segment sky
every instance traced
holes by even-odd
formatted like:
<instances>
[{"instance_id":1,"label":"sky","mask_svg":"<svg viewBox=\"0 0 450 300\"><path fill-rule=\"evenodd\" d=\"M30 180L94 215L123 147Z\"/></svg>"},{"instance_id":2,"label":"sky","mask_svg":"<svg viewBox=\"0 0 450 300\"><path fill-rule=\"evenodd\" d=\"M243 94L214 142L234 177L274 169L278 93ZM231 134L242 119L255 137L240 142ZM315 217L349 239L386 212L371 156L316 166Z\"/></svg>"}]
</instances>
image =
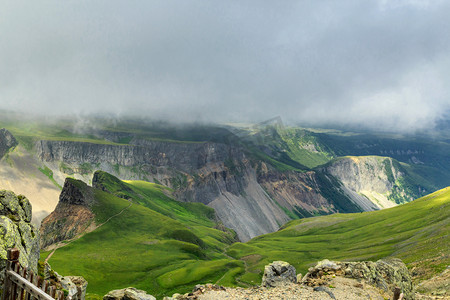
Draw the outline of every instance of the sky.
<instances>
[{"instance_id":1,"label":"sky","mask_svg":"<svg viewBox=\"0 0 450 300\"><path fill-rule=\"evenodd\" d=\"M290 124L355 126L378 130L411 131L430 128L450 113L450 1L429 0L327 1L224 1L220 0L202 1L182 0L146 1L85 0L45 1L0 0L0 109L59 115L102 113L122 115L138 115L154 119L178 121L225 122L258 122L277 116Z\"/></svg>"}]
</instances>

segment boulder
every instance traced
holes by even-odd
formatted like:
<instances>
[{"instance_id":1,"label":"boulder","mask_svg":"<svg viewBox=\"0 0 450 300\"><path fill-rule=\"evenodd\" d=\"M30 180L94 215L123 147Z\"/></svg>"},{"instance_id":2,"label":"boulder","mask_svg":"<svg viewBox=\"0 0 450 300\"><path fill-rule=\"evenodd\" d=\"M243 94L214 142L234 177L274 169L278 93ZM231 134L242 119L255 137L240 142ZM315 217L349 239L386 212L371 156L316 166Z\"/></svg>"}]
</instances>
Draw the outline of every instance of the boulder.
<instances>
[{"instance_id":1,"label":"boulder","mask_svg":"<svg viewBox=\"0 0 450 300\"><path fill-rule=\"evenodd\" d=\"M68 291L68 295L67 295L69 299L78 299L78 293L77 286L67 277L59 277L59 282L64 290Z\"/></svg>"},{"instance_id":2,"label":"boulder","mask_svg":"<svg viewBox=\"0 0 450 300\"><path fill-rule=\"evenodd\" d=\"M66 276L64 277L68 279L76 286L77 290L76 298L71 298L74 300L84 300L86 295L86 291L88 283L82 276Z\"/></svg>"},{"instance_id":3,"label":"boulder","mask_svg":"<svg viewBox=\"0 0 450 300\"><path fill-rule=\"evenodd\" d=\"M351 278L363 280L370 284L379 288L387 293L392 293L395 287L400 288L406 299L414 299L413 286L409 272L405 264L400 259L392 258L379 260L376 262L367 261L357 262L332 262L327 260L319 262L315 267L309 269L308 272L302 280L304 284L311 286L326 284L326 276L335 274Z\"/></svg>"},{"instance_id":4,"label":"boulder","mask_svg":"<svg viewBox=\"0 0 450 300\"><path fill-rule=\"evenodd\" d=\"M31 223L31 205L28 199L21 195L16 195L10 191L0 190L0 285L3 286L4 276L4 270L6 266L7 254L7 250L14 247L18 248L20 251L19 261L21 265L28 268L37 273L37 265L39 257L39 232Z\"/></svg>"},{"instance_id":5,"label":"boulder","mask_svg":"<svg viewBox=\"0 0 450 300\"><path fill-rule=\"evenodd\" d=\"M156 298L151 295L148 294L144 291L131 287L123 289L111 291L103 297L103 300L156 300Z\"/></svg>"},{"instance_id":6,"label":"boulder","mask_svg":"<svg viewBox=\"0 0 450 300\"><path fill-rule=\"evenodd\" d=\"M297 283L296 270L293 266L286 262L280 261L275 261L270 264L265 266L264 272L261 285L265 287L273 287L280 286L291 283Z\"/></svg>"}]
</instances>

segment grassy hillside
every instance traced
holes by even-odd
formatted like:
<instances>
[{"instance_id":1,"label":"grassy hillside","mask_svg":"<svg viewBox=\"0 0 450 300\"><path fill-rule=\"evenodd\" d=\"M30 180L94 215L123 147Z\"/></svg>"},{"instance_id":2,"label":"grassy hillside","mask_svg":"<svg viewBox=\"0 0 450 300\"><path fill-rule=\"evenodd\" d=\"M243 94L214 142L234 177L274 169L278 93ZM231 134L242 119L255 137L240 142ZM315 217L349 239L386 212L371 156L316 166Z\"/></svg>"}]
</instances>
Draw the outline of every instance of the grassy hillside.
<instances>
[{"instance_id":1,"label":"grassy hillside","mask_svg":"<svg viewBox=\"0 0 450 300\"><path fill-rule=\"evenodd\" d=\"M156 296L170 295L175 292L189 291L196 283L215 282L228 286L246 283L252 285L259 284L264 266L274 260L290 261L302 274L317 261L325 258L339 260L375 260L389 256L402 258L411 270L416 281L429 278L445 269L450 263L450 187L412 202L389 209L374 212L331 215L292 221L284 226L280 231L258 237L246 243L233 243L233 234L214 221L214 211L200 203L180 203L167 196L167 188L151 183L139 181L121 181L105 172L97 172L97 186L107 191L95 190L96 205L92 208L96 215L96 222L103 225L79 239L57 250L50 259L49 264L60 274L75 274L84 276L89 282L88 292L90 298L98 298L110 290L132 286L143 289ZM42 258L46 257L50 252L44 252Z\"/></svg>"},{"instance_id":2,"label":"grassy hillside","mask_svg":"<svg viewBox=\"0 0 450 300\"><path fill-rule=\"evenodd\" d=\"M200 282L214 282L220 280L221 284L231 285L235 284L233 276L243 270L243 262L231 259L224 255L222 250L234 241L234 233L228 230L223 231L216 229L222 227L213 220L214 212L210 208L198 203L178 203L164 194L165 187L145 182L120 182L121 186L117 188L117 179L102 172L102 184L109 190L119 194L122 198L100 190L95 190L96 205L92 208L96 216L96 223L103 225L79 239L57 250L48 261L56 271L64 275L75 274L84 276L89 282L88 293L94 298L105 295L109 290L131 286L143 289L156 296L169 295L177 291L187 291ZM50 252L44 252L42 258L46 257Z\"/></svg>"},{"instance_id":3,"label":"grassy hillside","mask_svg":"<svg viewBox=\"0 0 450 300\"><path fill-rule=\"evenodd\" d=\"M310 169L327 162L334 157L333 151L320 141L317 134L311 132L300 128L287 128L276 126L269 125L259 128L254 128L245 134L240 134L243 144L248 151L259 159L267 162L282 171L287 170L293 170L302 171Z\"/></svg>"},{"instance_id":4,"label":"grassy hillside","mask_svg":"<svg viewBox=\"0 0 450 300\"><path fill-rule=\"evenodd\" d=\"M252 284L259 283L264 265L275 260L283 260L291 263L303 274L316 262L325 258L337 260L375 260L389 256L397 257L403 260L412 271L415 280L426 279L439 272L443 271L450 263L450 187L409 203L380 211L351 214L339 214L292 221L285 225L280 231L255 238L246 243L236 243L229 248L227 253L231 256L246 262L247 266L245 273L240 280Z\"/></svg>"}]
</instances>

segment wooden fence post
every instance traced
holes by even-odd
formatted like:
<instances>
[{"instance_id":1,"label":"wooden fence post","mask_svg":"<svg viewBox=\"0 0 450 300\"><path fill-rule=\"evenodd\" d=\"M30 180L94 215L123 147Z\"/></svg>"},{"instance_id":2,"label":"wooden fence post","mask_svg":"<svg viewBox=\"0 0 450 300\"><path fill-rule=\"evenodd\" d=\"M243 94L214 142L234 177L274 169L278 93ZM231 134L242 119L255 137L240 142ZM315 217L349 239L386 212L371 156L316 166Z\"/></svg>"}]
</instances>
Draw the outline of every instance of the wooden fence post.
<instances>
[{"instance_id":1,"label":"wooden fence post","mask_svg":"<svg viewBox=\"0 0 450 300\"><path fill-rule=\"evenodd\" d=\"M49 281L44 280L39 276L34 274L30 269L22 267L18 261L20 252L16 247L7 251L7 260L4 285L1 300L55 300L55 296L59 300L64 300L64 292L57 290L57 286L51 286Z\"/></svg>"},{"instance_id":2,"label":"wooden fence post","mask_svg":"<svg viewBox=\"0 0 450 300\"><path fill-rule=\"evenodd\" d=\"M7 254L7 261L5 273L4 283L4 287L1 300L2 299L3 300L9 299L11 295L12 282L8 276L7 275L7 271L13 270L15 264L18 264L19 254L20 256L20 250L16 248L11 248L13 249L8 249Z\"/></svg>"}]
</instances>

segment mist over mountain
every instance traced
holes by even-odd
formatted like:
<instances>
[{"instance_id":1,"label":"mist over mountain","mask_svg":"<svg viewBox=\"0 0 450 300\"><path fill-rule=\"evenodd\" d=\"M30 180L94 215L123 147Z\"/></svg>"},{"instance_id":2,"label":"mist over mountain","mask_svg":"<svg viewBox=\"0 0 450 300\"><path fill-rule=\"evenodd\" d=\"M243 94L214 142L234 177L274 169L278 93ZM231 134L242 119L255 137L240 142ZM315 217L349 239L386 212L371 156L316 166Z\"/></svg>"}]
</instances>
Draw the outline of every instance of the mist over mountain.
<instances>
[{"instance_id":1,"label":"mist over mountain","mask_svg":"<svg viewBox=\"0 0 450 300\"><path fill-rule=\"evenodd\" d=\"M137 115L148 118L175 121L260 122L280 114L286 123L322 126L360 127L373 130L413 132L433 128L444 120L450 109L448 77L450 68L450 39L448 34L450 5L447 1L380 1L357 2L351 1L291 2L276 3L253 1L244 3L185 1L165 1L139 2L127 5L117 1L73 2L46 1L42 3L24 3L16 1L3 1L0 16L0 108L38 113L50 116L58 115L103 113L117 115Z\"/></svg>"}]
</instances>

